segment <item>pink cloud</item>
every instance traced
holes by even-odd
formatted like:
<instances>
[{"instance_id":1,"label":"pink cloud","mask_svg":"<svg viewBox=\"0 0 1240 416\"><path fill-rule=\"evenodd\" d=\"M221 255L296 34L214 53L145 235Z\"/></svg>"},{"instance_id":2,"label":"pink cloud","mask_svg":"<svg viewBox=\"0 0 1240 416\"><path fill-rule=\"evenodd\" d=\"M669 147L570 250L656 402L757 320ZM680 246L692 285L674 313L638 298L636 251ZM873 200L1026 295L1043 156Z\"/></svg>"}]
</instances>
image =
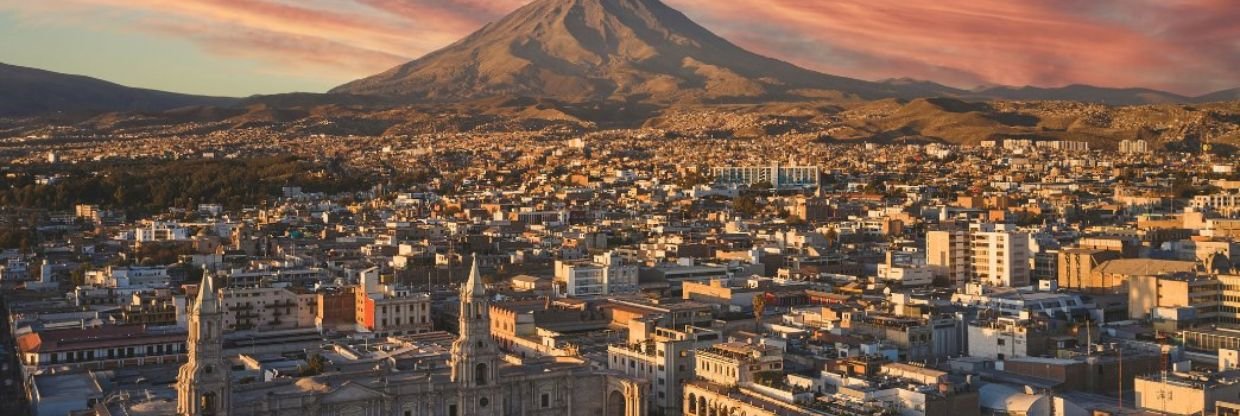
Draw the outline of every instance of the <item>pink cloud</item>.
<instances>
[{"instance_id":1,"label":"pink cloud","mask_svg":"<svg viewBox=\"0 0 1240 416\"><path fill-rule=\"evenodd\" d=\"M703 0L669 0L694 15L702 16L724 35L742 45L816 69L867 79L904 76L949 82L957 85L996 84L1054 86L1078 83L1117 87L1145 86L1192 94L1240 85L1240 76L1232 69L1240 55L1240 24L1240 9L1225 1L1130 1L1124 0L1015 2L1000 0L937 0L929 3L898 0L837 0L829 2L809 2L793 0L737 0L726 2ZM754 25L745 22L758 23L762 36L752 35Z\"/></svg>"},{"instance_id":2,"label":"pink cloud","mask_svg":"<svg viewBox=\"0 0 1240 416\"><path fill-rule=\"evenodd\" d=\"M907 77L931 80L966 87L982 84L1057 86L1076 83L1115 87L1150 87L1192 95L1240 85L1240 24L1240 8L1231 0L1053 0L1031 1L989 0L831 0L665 0L718 33L746 48L817 70L864 79ZM179 36L200 45L207 53L263 61L275 71L294 63L300 68L320 68L322 73L343 74L341 81L371 74L445 46L528 2L524 0L341 0L335 3L282 0L53 0L38 2L18 2L0 6L0 10L17 10L18 18L45 21L75 9L81 17L100 12L128 12L143 15L137 28L159 36Z\"/></svg>"}]
</instances>

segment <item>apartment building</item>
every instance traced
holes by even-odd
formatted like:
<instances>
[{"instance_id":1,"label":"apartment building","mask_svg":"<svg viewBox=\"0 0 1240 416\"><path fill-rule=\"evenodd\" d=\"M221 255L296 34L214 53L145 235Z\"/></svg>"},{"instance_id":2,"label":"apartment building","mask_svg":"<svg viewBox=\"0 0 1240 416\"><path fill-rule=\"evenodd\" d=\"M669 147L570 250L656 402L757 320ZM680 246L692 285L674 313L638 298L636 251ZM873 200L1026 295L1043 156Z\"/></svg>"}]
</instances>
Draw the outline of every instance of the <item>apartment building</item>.
<instances>
[{"instance_id":1,"label":"apartment building","mask_svg":"<svg viewBox=\"0 0 1240 416\"><path fill-rule=\"evenodd\" d=\"M555 266L555 283L557 291L562 297L591 297L628 294L634 294L638 292L639 269L637 265L626 263L616 252L607 252L593 257L593 261L569 261L557 260Z\"/></svg>"},{"instance_id":2,"label":"apartment building","mask_svg":"<svg viewBox=\"0 0 1240 416\"><path fill-rule=\"evenodd\" d=\"M967 337L968 341L967 346L969 356L1003 361L1005 358L1039 356L1047 351L1048 334L1045 327L1036 321L1014 317L1001 317L994 319L982 319L968 323Z\"/></svg>"},{"instance_id":3,"label":"apartment building","mask_svg":"<svg viewBox=\"0 0 1240 416\"><path fill-rule=\"evenodd\" d=\"M936 274L947 278L956 285L962 285L970 280L971 272L971 260L970 237L968 231L958 230L937 230L926 232L927 256L927 263Z\"/></svg>"},{"instance_id":4,"label":"apartment building","mask_svg":"<svg viewBox=\"0 0 1240 416\"><path fill-rule=\"evenodd\" d=\"M317 296L312 293L303 293L284 288L268 287L227 287L219 290L224 306L224 324L226 329L233 331L260 331L315 328L317 309Z\"/></svg>"},{"instance_id":5,"label":"apartment building","mask_svg":"<svg viewBox=\"0 0 1240 416\"><path fill-rule=\"evenodd\" d=\"M1185 325L1190 325L1198 322L1205 323L1214 323L1219 316L1220 298L1222 294L1222 285L1219 279L1189 274L1154 276L1134 276L1128 279L1129 318L1134 319L1152 318L1170 321L1178 321ZM1240 279L1233 276L1229 283Z\"/></svg>"},{"instance_id":6,"label":"apartment building","mask_svg":"<svg viewBox=\"0 0 1240 416\"><path fill-rule=\"evenodd\" d=\"M1208 195L1199 195L1194 197L1190 204L1190 206L1201 211L1212 212L1231 218L1235 218L1240 216L1240 193L1232 192L1230 193L1219 193Z\"/></svg>"},{"instance_id":7,"label":"apartment building","mask_svg":"<svg viewBox=\"0 0 1240 416\"><path fill-rule=\"evenodd\" d=\"M698 379L719 385L730 386L736 386L755 382L763 373L772 374L782 377L783 363L783 354L779 348L768 345L753 345L745 343L734 342L718 344L707 348L697 350L695 371Z\"/></svg>"},{"instance_id":8,"label":"apartment building","mask_svg":"<svg viewBox=\"0 0 1240 416\"><path fill-rule=\"evenodd\" d=\"M654 409L656 414L669 415L680 415L683 392L683 383L694 380L696 349L710 347L721 340L722 334L718 331L700 327L688 326L678 330L657 326L657 319L636 319L630 322L628 342L608 346L608 368L630 376L646 380L651 391L647 393L648 408Z\"/></svg>"},{"instance_id":9,"label":"apartment building","mask_svg":"<svg viewBox=\"0 0 1240 416\"><path fill-rule=\"evenodd\" d=\"M1002 224L975 224L970 228L971 254L971 277L973 281L995 286L1010 287L1021 287L1030 285L1030 259L1029 234L1022 232L1016 232L1013 226Z\"/></svg>"},{"instance_id":10,"label":"apartment building","mask_svg":"<svg viewBox=\"0 0 1240 416\"><path fill-rule=\"evenodd\" d=\"M376 273L362 273L362 282L355 290L355 319L358 327L381 336L412 334L428 332L433 328L430 312L430 293L415 293L409 288L388 284L380 284Z\"/></svg>"}]
</instances>

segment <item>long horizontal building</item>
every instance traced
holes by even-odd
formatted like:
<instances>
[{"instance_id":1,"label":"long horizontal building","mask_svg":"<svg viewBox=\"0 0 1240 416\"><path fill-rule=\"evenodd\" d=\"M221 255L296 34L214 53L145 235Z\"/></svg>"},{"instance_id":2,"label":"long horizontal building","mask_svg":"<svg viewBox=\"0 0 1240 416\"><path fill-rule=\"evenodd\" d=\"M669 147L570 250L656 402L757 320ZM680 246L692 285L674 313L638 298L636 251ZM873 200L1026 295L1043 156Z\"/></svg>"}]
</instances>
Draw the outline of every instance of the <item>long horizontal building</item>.
<instances>
[{"instance_id":1,"label":"long horizontal building","mask_svg":"<svg viewBox=\"0 0 1240 416\"><path fill-rule=\"evenodd\" d=\"M820 172L818 166L729 166L712 168L712 174L716 179L716 183L735 185L754 185L766 183L777 189L802 188L813 188L819 185Z\"/></svg>"}]
</instances>

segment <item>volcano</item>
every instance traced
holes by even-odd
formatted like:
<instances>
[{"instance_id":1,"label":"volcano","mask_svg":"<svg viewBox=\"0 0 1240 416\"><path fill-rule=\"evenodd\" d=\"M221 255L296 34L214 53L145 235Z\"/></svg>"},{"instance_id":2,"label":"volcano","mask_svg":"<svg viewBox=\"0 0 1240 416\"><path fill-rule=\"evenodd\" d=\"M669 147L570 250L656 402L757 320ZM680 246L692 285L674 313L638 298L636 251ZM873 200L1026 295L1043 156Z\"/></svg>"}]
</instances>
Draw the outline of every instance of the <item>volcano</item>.
<instances>
[{"instance_id":1,"label":"volcano","mask_svg":"<svg viewBox=\"0 0 1240 416\"><path fill-rule=\"evenodd\" d=\"M573 102L600 101L633 101L659 103L708 102L749 102L795 98L825 98L868 99L927 95L927 91L905 92L898 85L869 82L819 73L742 49L692 21L687 16L657 0L537 0L451 45L382 73L339 86L330 92L398 97L429 102L468 100L501 96L544 98ZM949 87L933 95L951 94Z\"/></svg>"}]
</instances>

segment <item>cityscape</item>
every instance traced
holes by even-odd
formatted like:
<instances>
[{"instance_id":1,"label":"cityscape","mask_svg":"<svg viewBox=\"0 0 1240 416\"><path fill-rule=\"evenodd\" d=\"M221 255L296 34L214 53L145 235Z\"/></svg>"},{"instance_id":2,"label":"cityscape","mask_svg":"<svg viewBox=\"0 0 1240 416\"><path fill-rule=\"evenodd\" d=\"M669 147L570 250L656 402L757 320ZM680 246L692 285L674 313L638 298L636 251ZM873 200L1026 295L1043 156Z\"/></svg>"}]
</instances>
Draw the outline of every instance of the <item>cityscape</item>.
<instances>
[{"instance_id":1,"label":"cityscape","mask_svg":"<svg viewBox=\"0 0 1240 416\"><path fill-rule=\"evenodd\" d=\"M323 92L267 93L248 82L185 75L183 92L168 92L35 68L41 56L0 46L0 416L1240 416L1240 74L1214 70L1209 59L1194 66L1140 69L1177 80L1162 83L1117 71L1112 84L1096 75L1023 79L1027 86L1006 86L986 71L883 63L882 67L825 73L834 67L785 55L780 46L799 36L846 61L846 48L795 30L823 11L794 2L772 1L784 13L726 14L736 6L686 0L189 1L163 8L74 0L0 7L0 20L37 38L45 14L93 12L141 25L129 29L79 29L102 39L135 35L144 49L176 37L174 23L212 34L228 25L266 25L272 36L339 36L338 44L305 47L341 59L365 58ZM442 41L427 49L401 49L421 58L388 62L388 51L348 54L332 47L389 47L376 32L398 25L396 10L417 34ZM1105 3L1091 12L1113 20L1079 36L1102 36L1122 21L1180 6L1186 15L1236 15L1206 6ZM909 1L909 9L955 16L997 13L994 5ZM1240 34L1225 28L1201 46L1234 63ZM237 59L249 56L200 46L175 59ZM1046 22L1034 6L1010 5L1012 22ZM1190 36L1177 19L1149 49ZM254 53L290 53L286 41L253 42ZM1030 37L1030 57L1063 40ZM239 47L246 28L211 41ZM891 65L914 77L877 80ZM934 45L933 34L888 28ZM1046 65L1075 75L1084 69L1048 60ZM975 37L1001 28L960 28ZM288 65L324 65L324 56Z\"/></svg>"}]
</instances>

